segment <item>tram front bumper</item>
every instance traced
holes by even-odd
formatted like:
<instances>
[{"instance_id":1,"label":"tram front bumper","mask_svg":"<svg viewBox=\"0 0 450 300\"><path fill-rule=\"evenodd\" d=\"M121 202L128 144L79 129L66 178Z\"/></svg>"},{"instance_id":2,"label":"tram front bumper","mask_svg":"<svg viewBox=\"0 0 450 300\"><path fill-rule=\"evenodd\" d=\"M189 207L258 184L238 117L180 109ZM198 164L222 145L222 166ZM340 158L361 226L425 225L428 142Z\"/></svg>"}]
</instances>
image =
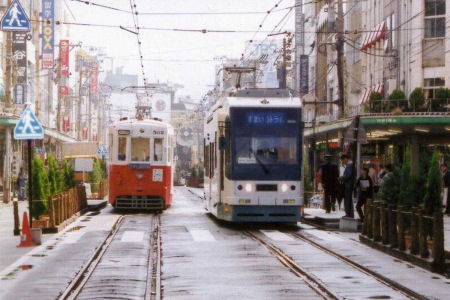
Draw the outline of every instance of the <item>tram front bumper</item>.
<instances>
[{"instance_id":1,"label":"tram front bumper","mask_svg":"<svg viewBox=\"0 0 450 300\"><path fill-rule=\"evenodd\" d=\"M218 217L225 220L235 222L298 222L301 218L301 206L297 205L261 205L257 206L247 205L235 205L219 204Z\"/></svg>"}]
</instances>

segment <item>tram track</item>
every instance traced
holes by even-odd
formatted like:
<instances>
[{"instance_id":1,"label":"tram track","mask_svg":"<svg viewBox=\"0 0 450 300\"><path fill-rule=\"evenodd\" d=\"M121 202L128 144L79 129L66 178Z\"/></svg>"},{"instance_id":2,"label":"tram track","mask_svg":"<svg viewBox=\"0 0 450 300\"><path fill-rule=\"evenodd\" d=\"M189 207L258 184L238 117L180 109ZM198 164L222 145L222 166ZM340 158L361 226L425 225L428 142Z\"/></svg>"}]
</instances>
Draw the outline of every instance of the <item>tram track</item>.
<instances>
[{"instance_id":1,"label":"tram track","mask_svg":"<svg viewBox=\"0 0 450 300\"><path fill-rule=\"evenodd\" d=\"M123 251L119 246L120 241L118 237L123 231L124 221L128 216L121 216L116 223L106 239L101 244L62 294L56 299L61 300L67 300L92 298L101 299L101 298L108 299L118 298L123 299L136 299L135 295L128 294L126 290L127 284L126 280L120 279L120 271L116 279L110 274L104 272L111 267L111 262L115 264L114 256L108 258L108 251L113 252L118 250ZM162 299L161 278L161 247L160 224L160 218L158 214L146 216L151 218L151 229L147 233L149 236L149 245L144 247L135 246L130 248L142 248L147 249L145 260L146 266L145 278L129 279L132 283L138 281L145 285L145 291L142 292L142 299L158 300ZM126 260L125 264L121 266L124 272L131 271L127 269ZM129 267L143 267L137 262ZM101 282L97 292L92 288L97 286L97 282ZM99 265L103 262L107 265L100 268L105 270L99 270ZM94 278L94 272L98 272L97 276L102 279ZM128 224L136 221L127 219ZM130 249L130 253L136 250ZM138 261L142 263L142 258ZM87 295L83 295L84 291ZM143 272L136 272L140 274Z\"/></svg>"},{"instance_id":2,"label":"tram track","mask_svg":"<svg viewBox=\"0 0 450 300\"><path fill-rule=\"evenodd\" d=\"M283 251L281 249L259 237L250 231L244 231L249 237L268 249L270 253L274 256L285 266L292 272L299 277L313 290L323 299L328 299L337 300L342 299L339 297L325 285L313 274L309 272L300 266L290 257Z\"/></svg>"},{"instance_id":3,"label":"tram track","mask_svg":"<svg viewBox=\"0 0 450 300\"><path fill-rule=\"evenodd\" d=\"M301 240L318 249L334 257L348 265L354 268L360 272L365 274L375 279L379 282L390 288L395 290L401 293L410 299L421 300L425 300L430 299L402 285L397 282L386 277L342 255L316 242L302 234L298 232L286 232L295 238Z\"/></svg>"}]
</instances>

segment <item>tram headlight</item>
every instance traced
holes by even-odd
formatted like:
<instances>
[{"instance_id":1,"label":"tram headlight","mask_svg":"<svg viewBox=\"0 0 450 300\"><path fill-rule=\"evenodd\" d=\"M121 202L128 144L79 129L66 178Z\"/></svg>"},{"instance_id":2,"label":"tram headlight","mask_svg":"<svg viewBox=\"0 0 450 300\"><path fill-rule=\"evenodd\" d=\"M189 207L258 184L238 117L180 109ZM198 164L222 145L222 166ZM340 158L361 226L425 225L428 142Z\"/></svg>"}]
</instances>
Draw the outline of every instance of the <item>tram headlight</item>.
<instances>
[{"instance_id":1,"label":"tram headlight","mask_svg":"<svg viewBox=\"0 0 450 300\"><path fill-rule=\"evenodd\" d=\"M246 183L244 187L245 191L248 192L252 192L253 188L251 183Z\"/></svg>"},{"instance_id":2,"label":"tram headlight","mask_svg":"<svg viewBox=\"0 0 450 300\"><path fill-rule=\"evenodd\" d=\"M137 172L136 175L137 179L140 180L143 178L143 173L141 172Z\"/></svg>"},{"instance_id":3,"label":"tram headlight","mask_svg":"<svg viewBox=\"0 0 450 300\"><path fill-rule=\"evenodd\" d=\"M281 184L280 188L282 192L286 192L288 189L288 185L286 183L282 183L284 184Z\"/></svg>"}]
</instances>

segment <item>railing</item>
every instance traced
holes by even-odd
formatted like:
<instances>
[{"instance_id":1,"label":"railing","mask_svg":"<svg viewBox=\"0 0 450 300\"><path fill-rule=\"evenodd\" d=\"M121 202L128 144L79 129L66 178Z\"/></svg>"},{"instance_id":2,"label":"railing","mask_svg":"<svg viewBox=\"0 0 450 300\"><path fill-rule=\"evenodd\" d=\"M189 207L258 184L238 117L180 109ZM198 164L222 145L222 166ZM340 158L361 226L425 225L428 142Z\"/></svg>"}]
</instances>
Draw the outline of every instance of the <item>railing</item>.
<instances>
[{"instance_id":1,"label":"railing","mask_svg":"<svg viewBox=\"0 0 450 300\"><path fill-rule=\"evenodd\" d=\"M85 188L84 186L78 186L48 198L48 204L50 223L50 227L52 228L56 227L74 215L87 207L87 200Z\"/></svg>"},{"instance_id":2,"label":"railing","mask_svg":"<svg viewBox=\"0 0 450 300\"><path fill-rule=\"evenodd\" d=\"M359 114L363 113L394 113L398 112L407 113L441 113L450 112L450 98L445 99L426 99L422 105L418 105L415 103L411 104L408 99L384 100L370 100L367 104L363 106L359 106L359 111L357 111ZM349 113L355 113L356 111L354 110Z\"/></svg>"},{"instance_id":3,"label":"railing","mask_svg":"<svg viewBox=\"0 0 450 300\"><path fill-rule=\"evenodd\" d=\"M443 268L445 264L444 235L443 216L441 212L437 212L432 216L425 215L423 209L418 207L406 208L402 206L388 205L381 201L375 201L368 199L365 206L365 219L362 230L362 235L373 241L404 253L409 254L424 260L429 260L430 254L433 267L435 269Z\"/></svg>"}]
</instances>

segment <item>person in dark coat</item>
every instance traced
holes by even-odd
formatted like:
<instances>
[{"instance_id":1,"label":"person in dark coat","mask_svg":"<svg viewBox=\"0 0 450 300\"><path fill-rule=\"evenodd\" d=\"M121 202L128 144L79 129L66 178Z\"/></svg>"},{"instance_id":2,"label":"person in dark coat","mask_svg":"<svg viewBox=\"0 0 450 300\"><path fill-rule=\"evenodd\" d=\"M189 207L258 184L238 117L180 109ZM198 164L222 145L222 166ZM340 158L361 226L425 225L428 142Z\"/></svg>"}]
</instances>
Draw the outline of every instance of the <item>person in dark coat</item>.
<instances>
[{"instance_id":1,"label":"person in dark coat","mask_svg":"<svg viewBox=\"0 0 450 300\"><path fill-rule=\"evenodd\" d=\"M327 154L325 157L326 163L321 167L322 173L322 184L324 189L324 193L325 205L326 213L330 213L331 208L334 212L335 208L338 184L339 172L337 165L331 161L332 156Z\"/></svg>"},{"instance_id":2,"label":"person in dark coat","mask_svg":"<svg viewBox=\"0 0 450 300\"><path fill-rule=\"evenodd\" d=\"M443 199L443 200L446 204L445 214L450 215L450 170L448 170L447 166L444 162L442 165L441 163L441 168L443 183L443 187L448 190L447 191L446 199Z\"/></svg>"},{"instance_id":3,"label":"person in dark coat","mask_svg":"<svg viewBox=\"0 0 450 300\"><path fill-rule=\"evenodd\" d=\"M356 209L360 218L362 223L364 220L364 214L362 208L365 204L367 199L369 198L373 198L374 185L371 176L369 176L369 171L366 167L361 170L361 174L356 183L355 187L358 191L358 200L356 205Z\"/></svg>"},{"instance_id":4,"label":"person in dark coat","mask_svg":"<svg viewBox=\"0 0 450 300\"><path fill-rule=\"evenodd\" d=\"M25 200L26 194L27 175L26 174L23 167L21 167L19 173L17 181L18 195L18 200L21 201Z\"/></svg>"},{"instance_id":5,"label":"person in dark coat","mask_svg":"<svg viewBox=\"0 0 450 300\"><path fill-rule=\"evenodd\" d=\"M341 156L341 161L344 166L345 164L345 170L343 176L340 177L340 181L344 183L344 200L345 216L347 217L354 218L354 213L352 197L354 185L354 176L353 163L349 161L349 157L346 153Z\"/></svg>"}]
</instances>

